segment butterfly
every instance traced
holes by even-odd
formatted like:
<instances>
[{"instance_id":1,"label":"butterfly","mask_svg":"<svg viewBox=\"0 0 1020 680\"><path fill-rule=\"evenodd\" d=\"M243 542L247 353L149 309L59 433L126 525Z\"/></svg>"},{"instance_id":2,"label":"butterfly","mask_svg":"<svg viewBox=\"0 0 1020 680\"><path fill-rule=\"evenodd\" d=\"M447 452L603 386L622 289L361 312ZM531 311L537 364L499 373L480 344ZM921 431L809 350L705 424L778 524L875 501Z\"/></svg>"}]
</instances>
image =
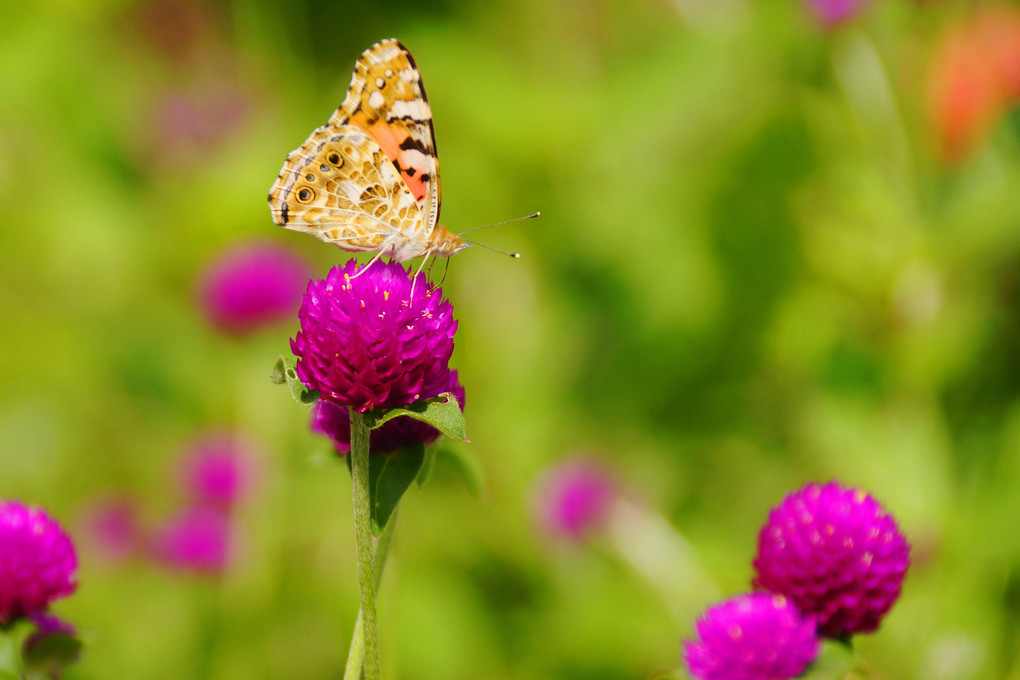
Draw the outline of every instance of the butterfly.
<instances>
[{"instance_id":1,"label":"butterfly","mask_svg":"<svg viewBox=\"0 0 1020 680\"><path fill-rule=\"evenodd\" d=\"M395 39L386 39L371 46L359 57L344 101L325 125L315 129L303 144L287 156L267 198L275 224L289 229L308 232L347 251L375 253L401 262L421 256L450 256L473 244L438 223L441 200L441 188L431 112L419 72L409 51Z\"/></svg>"}]
</instances>

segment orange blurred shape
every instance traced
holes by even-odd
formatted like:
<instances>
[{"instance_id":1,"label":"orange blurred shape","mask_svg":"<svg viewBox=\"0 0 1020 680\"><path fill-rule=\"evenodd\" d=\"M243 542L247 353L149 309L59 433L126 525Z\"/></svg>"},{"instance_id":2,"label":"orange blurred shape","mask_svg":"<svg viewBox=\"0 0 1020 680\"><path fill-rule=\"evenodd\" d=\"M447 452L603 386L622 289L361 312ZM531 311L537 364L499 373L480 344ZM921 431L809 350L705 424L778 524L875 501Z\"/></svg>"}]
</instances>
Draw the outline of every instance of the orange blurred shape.
<instances>
[{"instance_id":1,"label":"orange blurred shape","mask_svg":"<svg viewBox=\"0 0 1020 680\"><path fill-rule=\"evenodd\" d=\"M1020 99L1020 10L1010 6L994 6L981 9L967 21L950 26L937 48L932 62L929 80L931 115L943 159L948 163L958 162L981 143L1000 119L1005 109Z\"/></svg>"},{"instance_id":2,"label":"orange blurred shape","mask_svg":"<svg viewBox=\"0 0 1020 680\"><path fill-rule=\"evenodd\" d=\"M978 40L986 43L992 62L992 66L999 80L1005 97L1014 105L1020 100L1020 8L1013 5L990 7L978 16L977 25Z\"/></svg>"}]
</instances>

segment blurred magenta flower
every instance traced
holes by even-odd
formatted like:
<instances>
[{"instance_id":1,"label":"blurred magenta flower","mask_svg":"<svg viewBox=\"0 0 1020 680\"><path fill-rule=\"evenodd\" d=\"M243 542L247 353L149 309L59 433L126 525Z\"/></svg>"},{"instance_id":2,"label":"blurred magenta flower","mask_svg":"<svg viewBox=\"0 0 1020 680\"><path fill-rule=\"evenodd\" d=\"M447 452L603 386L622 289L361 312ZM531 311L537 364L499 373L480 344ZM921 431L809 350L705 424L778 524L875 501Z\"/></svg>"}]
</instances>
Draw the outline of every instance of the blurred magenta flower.
<instances>
[{"instance_id":1,"label":"blurred magenta flower","mask_svg":"<svg viewBox=\"0 0 1020 680\"><path fill-rule=\"evenodd\" d=\"M256 454L251 444L239 435L227 432L219 432L204 436L189 449L181 463L182 474L185 490L197 503L206 504L225 509L230 508L245 492L254 478Z\"/></svg>"},{"instance_id":2,"label":"blurred magenta flower","mask_svg":"<svg viewBox=\"0 0 1020 680\"><path fill-rule=\"evenodd\" d=\"M252 107L249 99L234 80L222 79L209 84L184 88L168 89L154 105L152 123L159 132L157 137L161 143L162 156L168 160L176 160L191 154L196 155L208 153L210 147L227 138L240 128Z\"/></svg>"},{"instance_id":3,"label":"blurred magenta flower","mask_svg":"<svg viewBox=\"0 0 1020 680\"><path fill-rule=\"evenodd\" d=\"M808 8L813 17L823 25L830 28L843 23L853 18L868 4L868 0L806 0Z\"/></svg>"},{"instance_id":4,"label":"blurred magenta flower","mask_svg":"<svg viewBox=\"0 0 1020 680\"><path fill-rule=\"evenodd\" d=\"M12 501L0 501L0 626L40 609L45 609L53 600L72 594L76 588L77 557L72 541L56 521L43 510Z\"/></svg>"},{"instance_id":5,"label":"blurred magenta flower","mask_svg":"<svg viewBox=\"0 0 1020 680\"><path fill-rule=\"evenodd\" d=\"M684 644L684 662L691 676L700 680L786 680L800 674L819 655L820 647L813 619L803 617L792 602L783 596L764 593L755 593L739 596L708 608L696 625L696 638Z\"/></svg>"},{"instance_id":6,"label":"blurred magenta flower","mask_svg":"<svg viewBox=\"0 0 1020 680\"><path fill-rule=\"evenodd\" d=\"M80 523L82 529L85 549L92 548L94 552L107 561L115 563L125 560L138 550L144 543L143 533L139 524L137 503L131 498L124 496L114 496L95 499L82 512Z\"/></svg>"},{"instance_id":7,"label":"blurred magenta flower","mask_svg":"<svg viewBox=\"0 0 1020 680\"><path fill-rule=\"evenodd\" d=\"M436 440L440 434L438 430L420 421L404 416L389 421L377 429L370 431L370 453L389 453L417 443L427 446ZM319 400L313 408L312 427L313 431L325 435L331 439L337 452L344 455L350 451L350 421L348 409L330 400ZM450 371L450 382L443 391L454 393L462 412L464 407L465 392L458 380L458 372Z\"/></svg>"},{"instance_id":8,"label":"blurred magenta flower","mask_svg":"<svg viewBox=\"0 0 1020 680\"><path fill-rule=\"evenodd\" d=\"M305 386L320 392L321 397L362 412L403 406L418 400L439 395L452 385L448 363L454 347L453 339L458 323L452 318L453 306L443 299L441 289L429 289L423 280L412 290L411 276L397 263L374 262L365 272L353 259L343 266L334 267L324 279L310 281L299 312L301 330L291 342L292 351L298 358L295 369Z\"/></svg>"},{"instance_id":9,"label":"blurred magenta flower","mask_svg":"<svg viewBox=\"0 0 1020 680\"><path fill-rule=\"evenodd\" d=\"M155 531L152 541L152 549L155 558L167 567L178 570L211 573L221 572L228 564L231 539L231 523L229 514L218 508L200 505L185 508Z\"/></svg>"},{"instance_id":10,"label":"blurred magenta flower","mask_svg":"<svg viewBox=\"0 0 1020 680\"><path fill-rule=\"evenodd\" d=\"M207 318L217 327L231 334L243 334L292 317L299 306L302 293L311 276L311 268L305 261L287 249L266 243L255 242L236 245L221 253L201 275L199 284L201 304Z\"/></svg>"},{"instance_id":11,"label":"blurred magenta flower","mask_svg":"<svg viewBox=\"0 0 1020 680\"><path fill-rule=\"evenodd\" d=\"M893 518L867 493L831 482L824 485L813 483L788 496L771 511L767 522L759 534L758 551L753 563L757 573L753 586L787 596L805 613L816 616L820 635L840 637L874 630L898 598L909 563L910 548Z\"/></svg>"},{"instance_id":12,"label":"blurred magenta flower","mask_svg":"<svg viewBox=\"0 0 1020 680\"><path fill-rule=\"evenodd\" d=\"M607 523L618 492L616 479L605 467L590 458L576 457L557 464L546 470L536 485L536 501L539 522L550 534L576 540L604 528Z\"/></svg>"}]
</instances>

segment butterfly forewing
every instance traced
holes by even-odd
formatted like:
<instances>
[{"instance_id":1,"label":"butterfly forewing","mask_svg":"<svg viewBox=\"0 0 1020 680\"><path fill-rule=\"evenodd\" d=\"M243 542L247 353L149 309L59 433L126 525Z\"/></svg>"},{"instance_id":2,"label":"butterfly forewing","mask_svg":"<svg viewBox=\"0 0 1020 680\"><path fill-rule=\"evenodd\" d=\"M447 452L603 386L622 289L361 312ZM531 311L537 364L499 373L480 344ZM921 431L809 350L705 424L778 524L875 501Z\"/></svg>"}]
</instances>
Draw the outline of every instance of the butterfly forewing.
<instances>
[{"instance_id":1,"label":"butterfly forewing","mask_svg":"<svg viewBox=\"0 0 1020 680\"><path fill-rule=\"evenodd\" d=\"M332 125L353 124L367 131L382 147L401 175L415 199L424 204L429 228L437 223L440 209L441 195L436 147L431 112L420 74L409 51L397 40L384 40L369 48L357 62L353 78L345 100L330 119Z\"/></svg>"}]
</instances>

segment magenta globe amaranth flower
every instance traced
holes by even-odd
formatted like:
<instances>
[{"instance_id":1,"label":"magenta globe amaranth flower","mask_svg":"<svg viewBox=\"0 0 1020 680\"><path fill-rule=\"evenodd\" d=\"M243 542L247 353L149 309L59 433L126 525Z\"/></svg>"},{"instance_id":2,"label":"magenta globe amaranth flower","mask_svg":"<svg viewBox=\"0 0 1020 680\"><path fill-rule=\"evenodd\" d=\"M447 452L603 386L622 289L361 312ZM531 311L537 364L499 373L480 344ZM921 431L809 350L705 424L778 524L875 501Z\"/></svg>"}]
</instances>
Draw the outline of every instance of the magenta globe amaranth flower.
<instances>
[{"instance_id":1,"label":"magenta globe amaranth flower","mask_svg":"<svg viewBox=\"0 0 1020 680\"><path fill-rule=\"evenodd\" d=\"M730 599L707 609L696 625L696 638L684 644L684 662L691 676L700 680L786 680L800 674L819 655L820 647L813 618L803 617L794 604L783 596L764 593L753 593Z\"/></svg>"},{"instance_id":2,"label":"magenta globe amaranth flower","mask_svg":"<svg viewBox=\"0 0 1020 680\"><path fill-rule=\"evenodd\" d=\"M370 452L375 453L390 453L418 443L427 446L437 439L440 432L424 422L405 416L401 416L388 421L378 428L371 431L370 438ZM322 399L313 406L312 430L331 438L337 452L344 455L350 451L350 420L347 408L329 400ZM450 371L450 382L440 393L452 392L463 412L465 393L457 378L457 371Z\"/></svg>"},{"instance_id":3,"label":"magenta globe amaranth flower","mask_svg":"<svg viewBox=\"0 0 1020 680\"><path fill-rule=\"evenodd\" d=\"M230 432L214 432L203 437L194 444L181 463L184 489L195 501L228 509L245 493L254 475L254 449L244 437Z\"/></svg>"},{"instance_id":4,"label":"magenta globe amaranth flower","mask_svg":"<svg viewBox=\"0 0 1020 680\"><path fill-rule=\"evenodd\" d=\"M201 303L206 316L217 327L231 334L242 334L285 319L290 319L300 303L302 292L311 276L310 265L287 249L266 243L246 243L228 249L213 262L201 276L200 287Z\"/></svg>"},{"instance_id":5,"label":"magenta globe amaranth flower","mask_svg":"<svg viewBox=\"0 0 1020 680\"><path fill-rule=\"evenodd\" d=\"M154 556L167 567L178 570L216 573L221 571L227 566L230 554L231 524L229 515L219 508L199 505L185 508L156 531L153 542Z\"/></svg>"},{"instance_id":6,"label":"magenta globe amaranth flower","mask_svg":"<svg viewBox=\"0 0 1020 680\"><path fill-rule=\"evenodd\" d=\"M565 461L548 469L536 484L535 498L539 522L549 533L571 539L579 539L605 526L618 493L616 477L601 464L590 458L576 457Z\"/></svg>"},{"instance_id":7,"label":"magenta globe amaranth flower","mask_svg":"<svg viewBox=\"0 0 1020 680\"><path fill-rule=\"evenodd\" d=\"M76 588L77 557L72 540L44 510L23 505L16 501L0 501L0 626L35 611L46 608L53 600L71 594Z\"/></svg>"},{"instance_id":8,"label":"magenta globe amaranth flower","mask_svg":"<svg viewBox=\"0 0 1020 680\"><path fill-rule=\"evenodd\" d=\"M422 277L414 287L410 275L399 264L376 261L365 272L352 260L341 267L332 268L325 279L310 281L299 313L301 330L291 342L292 351L298 358L295 371L308 388L320 391L320 397L361 412L398 407L442 393L450 384L449 359L453 350L453 338L458 323L452 318L452 305L441 297L441 289L430 289Z\"/></svg>"},{"instance_id":9,"label":"magenta globe amaranth flower","mask_svg":"<svg viewBox=\"0 0 1020 680\"><path fill-rule=\"evenodd\" d=\"M816 616L821 635L839 637L875 630L898 597L909 565L909 546L893 518L867 493L831 482L824 485L813 483L788 496L773 510L759 535L753 586L790 597L804 613Z\"/></svg>"},{"instance_id":10,"label":"magenta globe amaranth flower","mask_svg":"<svg viewBox=\"0 0 1020 680\"><path fill-rule=\"evenodd\" d=\"M806 0L807 5L810 12L818 22L827 27L831 28L848 21L858 14L868 4L868 0Z\"/></svg>"}]
</instances>

